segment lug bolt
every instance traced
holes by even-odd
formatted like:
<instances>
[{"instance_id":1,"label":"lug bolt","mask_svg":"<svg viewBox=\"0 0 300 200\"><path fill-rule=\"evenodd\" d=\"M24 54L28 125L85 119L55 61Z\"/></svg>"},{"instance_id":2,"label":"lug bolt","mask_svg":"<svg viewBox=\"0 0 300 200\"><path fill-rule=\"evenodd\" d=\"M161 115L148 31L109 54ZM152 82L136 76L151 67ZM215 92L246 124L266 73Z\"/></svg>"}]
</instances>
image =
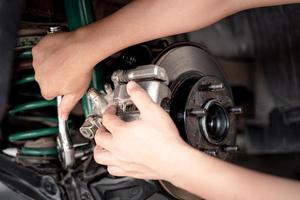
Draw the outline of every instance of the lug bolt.
<instances>
[{"instance_id":1,"label":"lug bolt","mask_svg":"<svg viewBox=\"0 0 300 200\"><path fill-rule=\"evenodd\" d=\"M51 26L53 27L49 27L47 33L47 34L51 34L55 33L60 32L62 31L60 26Z\"/></svg>"},{"instance_id":2,"label":"lug bolt","mask_svg":"<svg viewBox=\"0 0 300 200\"><path fill-rule=\"evenodd\" d=\"M201 85L199 88L200 91L220 91L225 89L224 84L222 83L213 84L209 83L210 84Z\"/></svg>"},{"instance_id":3,"label":"lug bolt","mask_svg":"<svg viewBox=\"0 0 300 200\"><path fill-rule=\"evenodd\" d=\"M223 151L228 152L238 151L239 149L239 147L235 145L236 146L227 146L223 147Z\"/></svg>"},{"instance_id":4,"label":"lug bolt","mask_svg":"<svg viewBox=\"0 0 300 200\"><path fill-rule=\"evenodd\" d=\"M218 153L218 149L207 149L203 151L205 152L205 153L212 156L217 157Z\"/></svg>"},{"instance_id":5,"label":"lug bolt","mask_svg":"<svg viewBox=\"0 0 300 200\"><path fill-rule=\"evenodd\" d=\"M199 108L194 108L190 110L189 114L197 117L202 117L206 116L207 113L205 109Z\"/></svg>"},{"instance_id":6,"label":"lug bolt","mask_svg":"<svg viewBox=\"0 0 300 200\"><path fill-rule=\"evenodd\" d=\"M212 91L217 91L225 89L224 88L224 87L223 83L218 83L220 84L212 84L208 85L208 89Z\"/></svg>"},{"instance_id":7,"label":"lug bolt","mask_svg":"<svg viewBox=\"0 0 300 200\"><path fill-rule=\"evenodd\" d=\"M232 107L228 109L229 112L235 114L242 114L243 112L242 108L240 107Z\"/></svg>"}]
</instances>

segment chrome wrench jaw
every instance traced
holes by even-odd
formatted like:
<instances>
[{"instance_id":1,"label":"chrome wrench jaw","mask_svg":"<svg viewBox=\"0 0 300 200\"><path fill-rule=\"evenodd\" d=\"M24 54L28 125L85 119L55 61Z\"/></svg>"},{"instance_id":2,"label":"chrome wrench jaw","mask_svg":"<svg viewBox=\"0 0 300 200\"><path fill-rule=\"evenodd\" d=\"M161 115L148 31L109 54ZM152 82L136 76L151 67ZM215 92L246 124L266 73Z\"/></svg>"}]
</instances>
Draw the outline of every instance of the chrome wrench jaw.
<instances>
[{"instance_id":1,"label":"chrome wrench jaw","mask_svg":"<svg viewBox=\"0 0 300 200\"><path fill-rule=\"evenodd\" d=\"M59 154L59 158L61 161L64 169L66 169L70 168L74 165L75 161L75 151L69 134L67 130L66 121L62 118L59 116L58 115L59 132L57 137L57 141ZM57 99L57 106L59 109L59 106L62 100L62 96L58 96Z\"/></svg>"},{"instance_id":2,"label":"chrome wrench jaw","mask_svg":"<svg viewBox=\"0 0 300 200\"><path fill-rule=\"evenodd\" d=\"M58 126L59 130L57 138L57 147L59 155L59 158L61 162L64 169L68 169L72 167L74 165L75 161L75 151L71 140L70 135L68 132L65 119L61 118L59 115L58 109L63 97L61 96L57 96L57 102L58 122ZM57 26L53 27L49 27L47 34L53 34L59 32L61 32L61 28L60 26Z\"/></svg>"}]
</instances>

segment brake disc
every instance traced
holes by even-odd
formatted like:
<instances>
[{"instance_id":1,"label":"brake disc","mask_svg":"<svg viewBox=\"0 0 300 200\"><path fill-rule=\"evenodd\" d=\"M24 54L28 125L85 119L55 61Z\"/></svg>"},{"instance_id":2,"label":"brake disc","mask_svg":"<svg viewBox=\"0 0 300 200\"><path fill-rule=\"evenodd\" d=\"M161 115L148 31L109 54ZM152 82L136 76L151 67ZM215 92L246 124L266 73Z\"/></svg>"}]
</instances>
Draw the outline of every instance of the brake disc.
<instances>
[{"instance_id":1,"label":"brake disc","mask_svg":"<svg viewBox=\"0 0 300 200\"><path fill-rule=\"evenodd\" d=\"M170 107L170 114L178 129L183 139L192 146L197 149L218 158L225 160L229 159L229 152L238 148L235 145L235 114L240 113L241 109L234 106L231 90L227 83L218 63L212 55L204 48L197 44L186 42L184 43L179 43L170 46L161 53L153 62L155 64L165 68L170 81L170 88L172 93ZM202 199L165 181L160 181L161 184L170 194L179 199Z\"/></svg>"}]
</instances>

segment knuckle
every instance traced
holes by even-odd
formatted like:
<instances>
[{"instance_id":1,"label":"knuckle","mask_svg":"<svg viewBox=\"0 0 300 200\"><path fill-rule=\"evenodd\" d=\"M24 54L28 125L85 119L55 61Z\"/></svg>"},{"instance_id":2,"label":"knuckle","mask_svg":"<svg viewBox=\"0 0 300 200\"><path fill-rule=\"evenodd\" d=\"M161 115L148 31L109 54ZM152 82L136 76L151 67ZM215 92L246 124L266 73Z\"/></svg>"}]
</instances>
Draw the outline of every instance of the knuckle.
<instances>
[{"instance_id":1,"label":"knuckle","mask_svg":"<svg viewBox=\"0 0 300 200\"><path fill-rule=\"evenodd\" d=\"M36 59L34 57L32 61L32 66L34 70L36 70L37 62L36 64Z\"/></svg>"},{"instance_id":2,"label":"knuckle","mask_svg":"<svg viewBox=\"0 0 300 200\"><path fill-rule=\"evenodd\" d=\"M102 123L104 126L111 122L112 120L111 121L112 118L110 114L104 114L102 119Z\"/></svg>"},{"instance_id":3,"label":"knuckle","mask_svg":"<svg viewBox=\"0 0 300 200\"><path fill-rule=\"evenodd\" d=\"M101 164L102 164L102 161L100 156L98 156L98 152L94 150L94 152L93 156L96 163Z\"/></svg>"},{"instance_id":4,"label":"knuckle","mask_svg":"<svg viewBox=\"0 0 300 200\"><path fill-rule=\"evenodd\" d=\"M54 96L50 94L47 90L43 89L41 89L41 93L43 97L47 100L51 100L55 97Z\"/></svg>"},{"instance_id":5,"label":"knuckle","mask_svg":"<svg viewBox=\"0 0 300 200\"><path fill-rule=\"evenodd\" d=\"M32 49L32 55L35 56L37 55L38 51L38 45L35 45Z\"/></svg>"},{"instance_id":6,"label":"knuckle","mask_svg":"<svg viewBox=\"0 0 300 200\"><path fill-rule=\"evenodd\" d=\"M122 172L115 167L109 166L107 168L108 173L114 176L122 176L125 174L120 173Z\"/></svg>"},{"instance_id":7,"label":"knuckle","mask_svg":"<svg viewBox=\"0 0 300 200\"><path fill-rule=\"evenodd\" d=\"M98 146L101 142L101 131L98 129L95 135L95 142Z\"/></svg>"},{"instance_id":8,"label":"knuckle","mask_svg":"<svg viewBox=\"0 0 300 200\"><path fill-rule=\"evenodd\" d=\"M108 166L107 169L108 173L112 175L116 175L115 171L113 167Z\"/></svg>"},{"instance_id":9,"label":"knuckle","mask_svg":"<svg viewBox=\"0 0 300 200\"><path fill-rule=\"evenodd\" d=\"M34 79L35 77L36 82L40 83L40 77L37 73L34 75Z\"/></svg>"}]
</instances>

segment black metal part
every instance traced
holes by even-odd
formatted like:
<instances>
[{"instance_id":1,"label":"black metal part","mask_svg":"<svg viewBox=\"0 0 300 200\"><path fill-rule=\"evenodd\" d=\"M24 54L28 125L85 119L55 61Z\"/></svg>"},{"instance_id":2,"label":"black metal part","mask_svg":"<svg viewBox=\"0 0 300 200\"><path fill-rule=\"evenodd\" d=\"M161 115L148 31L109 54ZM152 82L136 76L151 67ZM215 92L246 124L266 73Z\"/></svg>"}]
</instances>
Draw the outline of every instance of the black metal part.
<instances>
[{"instance_id":1,"label":"black metal part","mask_svg":"<svg viewBox=\"0 0 300 200\"><path fill-rule=\"evenodd\" d=\"M172 91L172 95L170 109L170 113L182 136L186 141L194 147L200 150L211 149L217 146L229 146L234 144L235 140L235 118L234 114L226 111L233 106L233 101L230 95L230 91L227 87L220 90L206 90L207 86L214 85L224 85L221 81L215 77L211 76L203 76L188 72L189 73L183 75L178 82L174 82L175 86ZM221 152L217 152L219 157L226 160L227 153Z\"/></svg>"},{"instance_id":2,"label":"black metal part","mask_svg":"<svg viewBox=\"0 0 300 200\"><path fill-rule=\"evenodd\" d=\"M225 108L216 101L212 100L209 100L205 105L208 114L201 119L201 123L199 123L199 126L203 127L203 132L206 133L207 140L213 143L214 142L219 143L217 142L223 141L226 136L227 136L229 127L229 117L227 112Z\"/></svg>"},{"instance_id":3,"label":"black metal part","mask_svg":"<svg viewBox=\"0 0 300 200\"><path fill-rule=\"evenodd\" d=\"M178 128L182 138L192 146L211 155L225 160L229 158L229 152L236 151L235 140L235 119L234 112L228 112L233 106L233 100L231 90L227 83L223 74L220 70L217 62L204 47L194 43L184 42L175 44L167 48L155 59L153 63L165 68L170 81L170 87L172 94L170 102L170 115ZM169 183L161 181L162 186L173 195L177 198L182 199L199 199L199 198Z\"/></svg>"},{"instance_id":4,"label":"black metal part","mask_svg":"<svg viewBox=\"0 0 300 200\"><path fill-rule=\"evenodd\" d=\"M53 199L58 200L62 199L62 193L61 188L53 177L46 175L44 176L31 169L16 164L15 160L0 153L1 166L0 164L0 181L2 182L10 188L28 197L28 198L46 200Z\"/></svg>"},{"instance_id":5,"label":"black metal part","mask_svg":"<svg viewBox=\"0 0 300 200\"><path fill-rule=\"evenodd\" d=\"M147 181L129 178L129 177L120 178L106 177L97 182L90 184L92 194L94 195L95 199L100 200L105 200L124 199L129 200L142 199L146 200L155 199L172 199L167 195L163 194L163 192L157 183L153 181Z\"/></svg>"}]
</instances>

